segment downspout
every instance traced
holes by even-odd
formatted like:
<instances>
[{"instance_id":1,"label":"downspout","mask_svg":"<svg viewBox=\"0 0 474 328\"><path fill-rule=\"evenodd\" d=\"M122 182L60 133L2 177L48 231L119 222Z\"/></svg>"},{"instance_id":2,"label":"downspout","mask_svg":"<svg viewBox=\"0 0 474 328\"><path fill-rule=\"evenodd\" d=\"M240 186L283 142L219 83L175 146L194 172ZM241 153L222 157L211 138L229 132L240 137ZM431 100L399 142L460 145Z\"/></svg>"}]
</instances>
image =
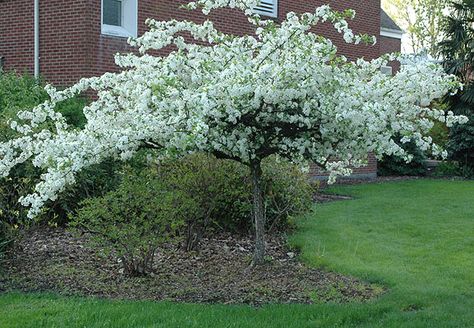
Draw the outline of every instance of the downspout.
<instances>
[{"instance_id":1,"label":"downspout","mask_svg":"<svg viewBox=\"0 0 474 328\"><path fill-rule=\"evenodd\" d=\"M39 79L40 69L40 61L39 63L40 55L40 44L39 23L39 0L34 0L34 75L35 79Z\"/></svg>"}]
</instances>

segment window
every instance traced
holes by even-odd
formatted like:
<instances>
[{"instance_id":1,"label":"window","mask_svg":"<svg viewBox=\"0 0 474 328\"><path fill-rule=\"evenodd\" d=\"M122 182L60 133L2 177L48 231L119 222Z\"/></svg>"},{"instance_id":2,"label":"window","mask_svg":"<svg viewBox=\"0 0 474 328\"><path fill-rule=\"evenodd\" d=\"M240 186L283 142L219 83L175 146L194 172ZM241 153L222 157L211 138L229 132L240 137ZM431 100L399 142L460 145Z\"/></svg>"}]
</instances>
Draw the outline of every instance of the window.
<instances>
[{"instance_id":1,"label":"window","mask_svg":"<svg viewBox=\"0 0 474 328\"><path fill-rule=\"evenodd\" d=\"M103 24L115 26L122 26L122 1L120 0L104 0L103 3Z\"/></svg>"},{"instance_id":2,"label":"window","mask_svg":"<svg viewBox=\"0 0 474 328\"><path fill-rule=\"evenodd\" d=\"M138 5L137 0L102 0L102 34L125 37L137 37L137 23Z\"/></svg>"},{"instance_id":3,"label":"window","mask_svg":"<svg viewBox=\"0 0 474 328\"><path fill-rule=\"evenodd\" d=\"M381 73L385 75L392 76L393 74L393 68L390 66L382 66L380 69Z\"/></svg>"},{"instance_id":4,"label":"window","mask_svg":"<svg viewBox=\"0 0 474 328\"><path fill-rule=\"evenodd\" d=\"M254 8L254 12L255 12L261 15L273 17L277 17L278 15L278 0L260 0L260 4Z\"/></svg>"}]
</instances>

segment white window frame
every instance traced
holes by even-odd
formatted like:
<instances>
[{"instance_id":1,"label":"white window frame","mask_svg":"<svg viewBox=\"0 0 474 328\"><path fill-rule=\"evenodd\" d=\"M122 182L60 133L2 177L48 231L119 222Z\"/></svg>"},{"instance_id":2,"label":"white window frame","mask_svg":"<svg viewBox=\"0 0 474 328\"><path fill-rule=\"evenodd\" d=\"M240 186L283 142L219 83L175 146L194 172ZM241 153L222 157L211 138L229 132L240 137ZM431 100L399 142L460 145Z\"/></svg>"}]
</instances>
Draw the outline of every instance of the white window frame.
<instances>
[{"instance_id":1,"label":"white window frame","mask_svg":"<svg viewBox=\"0 0 474 328\"><path fill-rule=\"evenodd\" d=\"M278 16L278 0L265 0L268 1L272 1L274 4L273 10L270 14L268 11L264 11L257 8L259 7L254 8L254 12L260 15L265 16L277 18Z\"/></svg>"},{"instance_id":2,"label":"white window frame","mask_svg":"<svg viewBox=\"0 0 474 328\"><path fill-rule=\"evenodd\" d=\"M393 76L393 68L390 66L381 66L380 69L381 73L388 76Z\"/></svg>"},{"instance_id":3,"label":"white window frame","mask_svg":"<svg viewBox=\"0 0 474 328\"><path fill-rule=\"evenodd\" d=\"M121 37L137 37L138 27L138 0L122 0L122 11L121 26L116 26L112 25L104 24L103 20L104 16L104 0L101 0L101 33L104 35L116 36Z\"/></svg>"}]
</instances>

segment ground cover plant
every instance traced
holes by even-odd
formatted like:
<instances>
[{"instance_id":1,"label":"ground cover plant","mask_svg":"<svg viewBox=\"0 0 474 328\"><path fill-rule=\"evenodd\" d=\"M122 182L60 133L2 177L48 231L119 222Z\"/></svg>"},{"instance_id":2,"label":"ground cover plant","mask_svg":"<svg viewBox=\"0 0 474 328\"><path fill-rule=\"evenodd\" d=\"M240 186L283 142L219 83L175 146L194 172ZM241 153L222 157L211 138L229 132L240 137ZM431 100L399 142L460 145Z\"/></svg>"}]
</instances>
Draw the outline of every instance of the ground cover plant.
<instances>
[{"instance_id":1,"label":"ground cover plant","mask_svg":"<svg viewBox=\"0 0 474 328\"><path fill-rule=\"evenodd\" d=\"M474 192L474 181L419 180L336 187L331 192L352 196L351 200L334 201L317 206L316 212L304 218L290 242L301 247L301 257L306 263L352 274L364 279L386 285L389 289L383 296L368 303L318 303L311 305L267 305L257 308L246 306L202 305L146 302L116 301L75 297L69 298L48 294L31 294L9 293L0 296L0 326L9 327L181 327L398 327L471 327L474 320L474 265L472 258L474 243L472 232L474 228L472 196Z\"/></svg>"},{"instance_id":2,"label":"ground cover plant","mask_svg":"<svg viewBox=\"0 0 474 328\"><path fill-rule=\"evenodd\" d=\"M427 135L435 119L449 124L466 122L466 118L427 107L432 101L458 89L459 83L438 65L414 60L393 77L382 74L380 68L398 57L388 56L368 62L362 59L352 62L337 54L337 49L331 41L312 32L319 22L331 22L347 43L375 43L372 36L354 34L346 21L356 14L350 10L336 12L326 5L301 15L290 13L281 24L270 20L263 20L251 10L258 0L199 0L186 5L189 10L200 8L205 14L222 7L240 8L255 28L255 34L242 36L225 35L215 29L211 20L200 24L184 21L146 21L151 29L138 38L130 40L130 44L138 48L139 54L118 55L115 61L124 71L86 79L60 92L50 85L47 90L51 99L32 109L21 112L11 126L20 136L0 144L0 174L7 177L13 168L30 161L44 173L34 192L21 198L22 205L29 206L29 217L35 217L47 202L54 201L65 188L79 180L78 173L109 158L131 159L142 148L155 149L155 160L200 151L247 165L251 171L255 238L254 265L265 263L265 219L262 180L262 161L273 154L299 163L311 161L330 171L330 179L351 173L351 166L359 167L367 162L368 153L408 156L402 148L394 142L393 135L402 134L402 142L414 141L422 150L430 149L435 155L442 152ZM97 99L84 108L87 121L82 129L72 128L62 114L55 110L57 104L91 89L97 92ZM172 45L176 50L165 57L154 56L149 53ZM46 122L52 129L41 128Z\"/></svg>"}]
</instances>

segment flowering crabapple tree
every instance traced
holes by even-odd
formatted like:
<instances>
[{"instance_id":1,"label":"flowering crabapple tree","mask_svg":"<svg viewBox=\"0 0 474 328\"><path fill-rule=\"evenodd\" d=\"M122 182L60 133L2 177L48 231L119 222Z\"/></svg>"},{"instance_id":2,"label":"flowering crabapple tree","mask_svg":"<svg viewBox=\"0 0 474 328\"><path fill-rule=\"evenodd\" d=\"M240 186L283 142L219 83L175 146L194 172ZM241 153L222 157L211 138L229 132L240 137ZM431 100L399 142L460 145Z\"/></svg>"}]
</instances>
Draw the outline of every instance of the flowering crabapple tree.
<instances>
[{"instance_id":1,"label":"flowering crabapple tree","mask_svg":"<svg viewBox=\"0 0 474 328\"><path fill-rule=\"evenodd\" d=\"M15 165L28 161L45 171L32 194L20 198L22 204L30 207L29 216L37 215L45 203L56 198L66 185L73 184L78 171L111 157L130 158L141 148L152 148L158 159L197 151L211 153L219 158L235 160L248 166L252 174L255 236L254 264L262 264L265 255L264 222L265 218L261 183L261 161L272 154L297 163L314 162L329 171L331 182L338 176L351 174L351 168L366 165L368 153L410 156L392 140L395 134L404 136L402 141L414 140L420 148L438 153L442 151L426 135L436 119L449 124L466 121L463 117L428 107L431 101L457 89L459 85L454 77L446 74L439 65L417 61L405 66L394 77L381 74L380 67L396 57L390 56L369 61L360 59L352 62L337 54L336 46L329 40L312 32L312 28L320 22L330 21L348 43L374 43L375 39L366 35L355 35L346 22L356 14L352 11L337 12L326 6L317 7L314 12L302 14L290 13L281 24L262 19L251 10L259 0L198 0L187 5L189 10L201 9L206 14L217 8L228 6L243 11L255 28L254 35L237 36L220 33L209 19L202 24L186 21L162 21L148 20L149 31L128 42L139 49L139 54L116 55L115 59L122 72L83 79L73 86L61 91L48 85L49 100L33 109L22 111L10 126L21 135L0 145L0 173L5 177ZM97 98L83 110L88 122L83 129L72 129L55 109L57 103L91 89L97 92ZM173 45L175 50L163 58L149 53L161 49Z\"/></svg>"}]
</instances>

